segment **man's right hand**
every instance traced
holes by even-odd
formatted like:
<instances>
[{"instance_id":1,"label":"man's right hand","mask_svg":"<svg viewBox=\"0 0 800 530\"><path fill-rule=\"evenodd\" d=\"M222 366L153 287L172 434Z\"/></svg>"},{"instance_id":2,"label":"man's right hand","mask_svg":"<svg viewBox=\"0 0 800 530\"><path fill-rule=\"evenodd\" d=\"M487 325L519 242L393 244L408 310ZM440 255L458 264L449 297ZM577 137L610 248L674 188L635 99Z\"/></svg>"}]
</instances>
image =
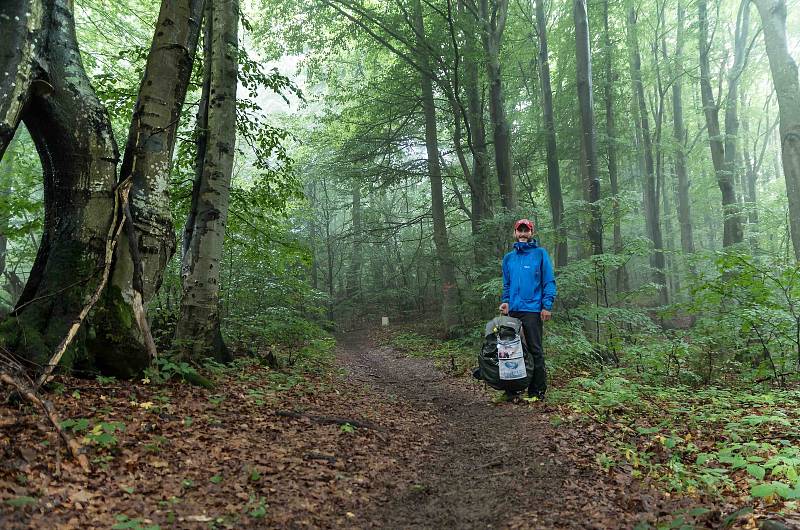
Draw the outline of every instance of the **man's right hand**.
<instances>
[{"instance_id":1,"label":"man's right hand","mask_svg":"<svg viewBox=\"0 0 800 530\"><path fill-rule=\"evenodd\" d=\"M499 309L502 315L507 315L509 311L509 304L505 302L500 304Z\"/></svg>"}]
</instances>

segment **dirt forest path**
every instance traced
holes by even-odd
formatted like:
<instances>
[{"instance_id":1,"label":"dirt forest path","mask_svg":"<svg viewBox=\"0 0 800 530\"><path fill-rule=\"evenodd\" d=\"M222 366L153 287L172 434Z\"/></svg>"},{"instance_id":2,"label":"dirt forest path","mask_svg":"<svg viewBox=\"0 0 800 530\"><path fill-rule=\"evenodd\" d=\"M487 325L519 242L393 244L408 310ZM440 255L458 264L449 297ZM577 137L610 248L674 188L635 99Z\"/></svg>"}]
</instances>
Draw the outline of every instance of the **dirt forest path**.
<instances>
[{"instance_id":1,"label":"dirt forest path","mask_svg":"<svg viewBox=\"0 0 800 530\"><path fill-rule=\"evenodd\" d=\"M385 398L404 402L411 408L424 414L428 420L420 429L430 431L431 442L407 471L412 477L413 486L372 504L370 512L361 514L361 520L379 528L633 528L642 511L649 512L651 507L642 505L642 492L629 496L624 485L616 484L566 456L571 435L551 425L547 404L493 404L487 391L480 385L464 378L454 378L437 371L430 360L407 357L386 347L377 347L352 335L341 337L338 358L354 383L367 384ZM593 461L594 451L587 447L586 464Z\"/></svg>"}]
</instances>

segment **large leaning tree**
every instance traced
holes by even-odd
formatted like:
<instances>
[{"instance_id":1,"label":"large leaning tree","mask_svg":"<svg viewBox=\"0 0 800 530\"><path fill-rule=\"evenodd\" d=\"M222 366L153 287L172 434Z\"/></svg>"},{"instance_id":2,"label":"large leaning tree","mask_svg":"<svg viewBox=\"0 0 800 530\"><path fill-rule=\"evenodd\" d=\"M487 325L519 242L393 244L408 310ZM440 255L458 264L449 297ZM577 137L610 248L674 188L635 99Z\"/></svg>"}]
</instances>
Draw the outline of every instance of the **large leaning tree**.
<instances>
[{"instance_id":1,"label":"large leaning tree","mask_svg":"<svg viewBox=\"0 0 800 530\"><path fill-rule=\"evenodd\" d=\"M1 345L36 368L47 364L72 331L79 329L60 361L63 367L127 376L134 375L149 363L153 350L142 307L159 287L166 264L174 252L175 238L169 207L168 185L177 126L195 56L204 0L163 0L122 160L112 132L109 116L96 95L82 64L74 24L73 2L69 0L22 0L0 2L0 102L0 160L22 122L27 127L39 153L43 172L45 218L41 244L25 288L12 314L0 326ZM129 189L130 202L124 201L120 188Z\"/></svg>"}]
</instances>

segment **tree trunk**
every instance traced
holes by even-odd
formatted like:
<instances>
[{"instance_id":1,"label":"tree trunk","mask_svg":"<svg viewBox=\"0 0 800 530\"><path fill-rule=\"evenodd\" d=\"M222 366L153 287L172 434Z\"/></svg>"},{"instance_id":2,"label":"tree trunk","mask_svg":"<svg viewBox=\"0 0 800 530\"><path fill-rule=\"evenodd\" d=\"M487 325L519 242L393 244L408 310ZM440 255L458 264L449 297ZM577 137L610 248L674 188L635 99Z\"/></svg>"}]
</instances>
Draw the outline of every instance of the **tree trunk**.
<instances>
[{"instance_id":1,"label":"tree trunk","mask_svg":"<svg viewBox=\"0 0 800 530\"><path fill-rule=\"evenodd\" d=\"M754 0L761 17L765 43L774 85L777 95L780 120L779 129L782 161L788 199L790 232L796 261L800 259L800 84L797 66L789 52L786 33L786 4L784 0Z\"/></svg>"},{"instance_id":2,"label":"tree trunk","mask_svg":"<svg viewBox=\"0 0 800 530\"><path fill-rule=\"evenodd\" d=\"M603 254L602 229L602 223L598 202L600 198L600 190L598 160L596 142L596 134L593 113L592 79L590 45L586 0L574 0L574 19L576 31L576 65L577 87L581 120L582 143L585 154L585 166L586 176L584 180L587 199L590 205L590 221L588 227L588 235L593 255Z\"/></svg>"},{"instance_id":3,"label":"tree trunk","mask_svg":"<svg viewBox=\"0 0 800 530\"><path fill-rule=\"evenodd\" d=\"M686 130L683 117L682 92L682 75L674 75L672 90L673 132L676 147L675 154L675 164L678 192L678 213L680 229L682 251L688 255L695 251L691 218L691 205L689 191L690 183L688 178L686 158ZM678 5L676 46L674 64L681 68L683 56L685 10L681 1Z\"/></svg>"},{"instance_id":4,"label":"tree trunk","mask_svg":"<svg viewBox=\"0 0 800 530\"><path fill-rule=\"evenodd\" d=\"M568 260L568 250L566 232L563 221L563 203L554 120L553 100L550 79L547 38L546 34L547 28L544 11L543 0L536 0L536 12L537 30L539 45L539 74L542 93L542 105L546 139L547 183L552 220L556 238L555 257L555 263L558 268L566 265Z\"/></svg>"},{"instance_id":5,"label":"tree trunk","mask_svg":"<svg viewBox=\"0 0 800 530\"><path fill-rule=\"evenodd\" d=\"M239 7L238 0L209 0L211 4L211 18L205 22L211 24L211 63L204 66L211 69L210 98L208 104L208 129L207 144L191 242L188 251L191 255L191 267L184 280L180 319L177 326L176 337L186 348L186 353L196 358L210 355L224 362L231 357L221 337L219 306L219 287L220 269L228 209L230 185L236 140L236 98L238 62L238 33Z\"/></svg>"},{"instance_id":6,"label":"tree trunk","mask_svg":"<svg viewBox=\"0 0 800 530\"><path fill-rule=\"evenodd\" d=\"M505 112L501 73L501 67L499 54L508 11L508 0L480 0L480 15L483 26L483 44L486 55L487 76L490 88L490 112L493 128L496 167L500 191L502 206L509 210L515 210L517 202L512 176L510 128Z\"/></svg>"},{"instance_id":7,"label":"tree trunk","mask_svg":"<svg viewBox=\"0 0 800 530\"><path fill-rule=\"evenodd\" d=\"M363 261L362 250L362 219L361 190L360 183L354 179L352 186L352 226L353 242L351 248L351 254L349 267L347 273L345 295L349 304L355 303L360 291L360 286L361 270Z\"/></svg>"},{"instance_id":8,"label":"tree trunk","mask_svg":"<svg viewBox=\"0 0 800 530\"><path fill-rule=\"evenodd\" d=\"M465 40L465 57L464 66L465 74L464 85L467 102L467 119L469 124L470 144L473 159L472 172L472 179L474 186L472 193L472 235L478 235L481 221L492 217L492 203L489 191L489 163L484 120L483 105L480 94L480 83L478 69L478 51L474 36L471 31L466 31L464 36ZM476 262L482 263L486 254L483 248L476 249Z\"/></svg>"},{"instance_id":9,"label":"tree trunk","mask_svg":"<svg viewBox=\"0 0 800 530\"><path fill-rule=\"evenodd\" d=\"M735 193L738 203L737 213L739 217L740 227L743 222L742 209L745 187L742 182L742 177L740 168L741 154L737 148L739 141L739 119L738 114L739 92L739 85L746 61L749 24L750 0L741 0L736 23L734 42L734 63L728 76L728 90L725 108L725 128L724 151L725 171L733 183L740 183L739 191Z\"/></svg>"},{"instance_id":10,"label":"tree trunk","mask_svg":"<svg viewBox=\"0 0 800 530\"><path fill-rule=\"evenodd\" d=\"M5 347L39 366L46 364L88 300L100 285L102 271L106 261L106 245L112 224L115 198L116 166L119 156L107 114L93 91L81 61L75 34L72 2L65 0L6 2L0 8L0 34L17 36L6 41L0 54L0 71L12 73L0 79L0 153L4 153L21 120L25 122L39 153L43 169L45 217L42 239L30 276L12 317L6 320L0 329ZM131 375L150 362L147 353L133 341L121 348L107 341L106 336L91 334L84 325L61 359L66 368L77 364L86 369L100 368L119 375ZM118 337L133 333L132 308L120 300L115 309L120 322L128 325L116 330Z\"/></svg>"},{"instance_id":11,"label":"tree trunk","mask_svg":"<svg viewBox=\"0 0 800 530\"><path fill-rule=\"evenodd\" d=\"M651 265L653 269L653 282L660 286L659 293L659 299L661 303L666 303L666 289L665 262L663 250L663 239L660 224L660 206L658 202L652 140L650 130L644 90L641 77L641 59L638 42L636 13L633 5L629 3L628 14L628 34L631 65L631 76L634 87L634 107L637 108L635 118L637 131L641 134L644 176L643 185L644 205L648 235L654 244L654 252L651 259Z\"/></svg>"},{"instance_id":12,"label":"tree trunk","mask_svg":"<svg viewBox=\"0 0 800 530\"><path fill-rule=\"evenodd\" d=\"M603 0L603 12L604 30L603 41L605 49L605 80L604 91L606 126L608 167L610 184L613 203L612 207L613 223L613 250L615 254L621 254L623 250L623 243L621 233L621 213L619 205L619 197L616 130L614 110L614 85L617 79L613 69L613 48L611 43L609 23L609 0ZM623 264L617 268L615 272L616 288L618 292L629 290L629 281L627 267Z\"/></svg>"},{"instance_id":13,"label":"tree trunk","mask_svg":"<svg viewBox=\"0 0 800 530\"><path fill-rule=\"evenodd\" d=\"M15 72L15 97L0 100L0 155L21 119L25 121L41 156L45 182L45 229L32 273L18 303L13 324L4 323L6 343L35 362L49 357L92 294L97 290L104 262L115 196L116 164L119 158L109 122L84 73L75 36L71 1L41 0L0 7L0 32L17 34L17 50L0 50L4 71ZM159 249L171 248L172 226L162 226L169 213L167 194L176 122L188 82L192 53L192 15L188 0L180 3L163 2L136 109L123 177L133 176L135 220L116 247L110 283L60 364L69 367L76 363L83 370L98 369L119 376L133 376L149 363L151 348L141 293L154 294L168 257ZM146 263L145 273L134 274L136 263ZM142 233L141 246L128 244L129 239L138 240L137 229ZM172 112L164 116L156 98ZM145 256L141 262L133 258L141 249ZM168 49L176 44L185 48L180 52ZM17 345L20 333L25 335L26 343Z\"/></svg>"},{"instance_id":14,"label":"tree trunk","mask_svg":"<svg viewBox=\"0 0 800 530\"><path fill-rule=\"evenodd\" d=\"M196 147L194 162L194 171L190 205L182 236L181 261L181 277L184 282L192 267L192 254L189 250L192 242L199 197L208 141L208 119L209 101L211 86L211 69L212 51L211 46L212 38L210 21L212 16L212 0L207 0L204 5L203 44L203 73L200 98L196 118L194 136Z\"/></svg>"},{"instance_id":15,"label":"tree trunk","mask_svg":"<svg viewBox=\"0 0 800 530\"><path fill-rule=\"evenodd\" d=\"M436 124L436 112L433 92L432 79L425 73L430 71L428 53L424 42L425 30L420 0L414 0L414 26L417 42L418 63L423 67L420 77L422 100L425 123L425 133L427 157L427 163L431 185L431 202L433 221L433 235L439 266L440 277L442 284L442 315L447 334L450 334L459 321L455 268L448 240L444 208L443 191Z\"/></svg>"},{"instance_id":16,"label":"tree trunk","mask_svg":"<svg viewBox=\"0 0 800 530\"><path fill-rule=\"evenodd\" d=\"M132 175L131 210L138 239L137 250L141 257L142 281L144 301L148 301L160 287L165 267L175 250L175 236L170 207L170 174L178 124L186 93L197 46L203 11L203 0L162 0L156 28L134 111L120 172L122 179ZM121 287L131 284L132 267L121 265L132 261L128 240L122 237L111 282Z\"/></svg>"},{"instance_id":17,"label":"tree trunk","mask_svg":"<svg viewBox=\"0 0 800 530\"><path fill-rule=\"evenodd\" d=\"M723 237L723 247L742 242L743 237L740 210L737 200L732 175L726 171L725 158L725 148L719 123L719 110L714 97L710 77L710 71L708 54L710 47L708 38L707 0L698 0L699 26L700 74L701 95L709 138L712 160L718 184L722 194L722 204L724 224Z\"/></svg>"}]
</instances>

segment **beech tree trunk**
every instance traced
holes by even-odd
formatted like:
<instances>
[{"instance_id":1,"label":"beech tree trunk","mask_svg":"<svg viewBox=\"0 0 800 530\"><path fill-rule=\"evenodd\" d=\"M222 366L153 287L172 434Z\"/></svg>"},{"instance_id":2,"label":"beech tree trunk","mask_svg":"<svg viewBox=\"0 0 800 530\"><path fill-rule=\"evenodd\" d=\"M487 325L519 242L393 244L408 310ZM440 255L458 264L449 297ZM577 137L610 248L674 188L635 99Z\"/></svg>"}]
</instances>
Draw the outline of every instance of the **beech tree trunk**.
<instances>
[{"instance_id":1,"label":"beech tree trunk","mask_svg":"<svg viewBox=\"0 0 800 530\"><path fill-rule=\"evenodd\" d=\"M176 332L176 338L185 348L186 353L195 358L210 356L222 361L230 360L230 355L222 339L219 308L219 279L228 210L230 185L235 150L236 130L236 97L238 66L238 35L239 7L238 0L208 0L211 4L211 17L205 23L211 25L211 62L205 66L211 69L210 93L207 112L208 122L207 143L199 189L191 241L188 249L191 265L184 278L181 313Z\"/></svg>"},{"instance_id":2,"label":"beech tree trunk","mask_svg":"<svg viewBox=\"0 0 800 530\"><path fill-rule=\"evenodd\" d=\"M605 49L605 80L604 91L606 126L608 167L610 185L613 203L612 209L613 221L613 250L615 254L621 254L623 250L623 244L621 232L621 213L619 205L618 169L617 158L617 143L614 107L614 85L617 79L613 69L613 47L611 43L609 23L609 0L603 0L603 14L604 30L603 41ZM621 265L615 272L616 287L618 291L629 291L629 281L626 265Z\"/></svg>"},{"instance_id":3,"label":"beech tree trunk","mask_svg":"<svg viewBox=\"0 0 800 530\"><path fill-rule=\"evenodd\" d=\"M203 73L200 99L198 103L195 126L195 143L196 147L194 163L194 175L190 206L182 235L181 262L181 273L184 282L192 268L191 262L193 254L189 252L193 236L206 154L208 139L208 114L211 85L212 36L211 31L212 24L208 22L212 16L212 2L207 0L204 7L204 17L206 21L203 25Z\"/></svg>"},{"instance_id":4,"label":"beech tree trunk","mask_svg":"<svg viewBox=\"0 0 800 530\"><path fill-rule=\"evenodd\" d=\"M478 69L478 56L479 51L474 36L471 31L466 31L464 36L465 40L464 85L467 102L467 119L469 124L470 142L473 163L472 168L472 196L471 200L472 212L472 230L474 235L479 233L481 221L492 217L492 203L489 188L489 163L484 120L483 104L480 93L480 81ZM476 250L476 261L482 263L487 253L481 248Z\"/></svg>"},{"instance_id":5,"label":"beech tree trunk","mask_svg":"<svg viewBox=\"0 0 800 530\"><path fill-rule=\"evenodd\" d=\"M351 249L350 263L347 273L345 295L349 303L354 303L359 295L360 289L360 281L363 258L362 253L362 221L361 190L359 182L354 181L352 185L352 223L353 243Z\"/></svg>"},{"instance_id":6,"label":"beech tree trunk","mask_svg":"<svg viewBox=\"0 0 800 530\"><path fill-rule=\"evenodd\" d=\"M0 82L0 157L21 120L25 122L39 151L44 175L45 223L42 240L31 274L15 310L14 318L4 324L1 332L8 347L37 364L48 358L99 284L113 212L118 154L108 118L92 89L79 58L71 1L33 0L0 6L0 33L15 36L0 51L0 68L16 75ZM135 375L149 363L152 346L142 304L159 286L173 239L168 200L168 182L177 120L187 87L193 53L192 28L199 24L197 1L163 2L134 116L122 178L133 177L133 222L118 242L109 284L61 362L62 366L101 371L123 377ZM12 92L1 86L10 80Z\"/></svg>"},{"instance_id":7,"label":"beech tree trunk","mask_svg":"<svg viewBox=\"0 0 800 530\"><path fill-rule=\"evenodd\" d=\"M723 246L727 246L742 242L743 237L741 216L732 174L728 172L726 167L725 148L719 122L719 108L716 104L710 79L710 70L708 54L710 47L708 40L707 0L698 0L700 65L700 76L701 96L706 122L713 164L717 180L722 196L722 204L724 224L723 235Z\"/></svg>"},{"instance_id":8,"label":"beech tree trunk","mask_svg":"<svg viewBox=\"0 0 800 530\"><path fill-rule=\"evenodd\" d=\"M544 0L536 0L535 7L539 48L539 74L542 93L542 108L545 130L545 142L548 180L547 181L550 206L553 225L556 237L555 257L554 261L557 267L564 267L568 261L568 249L566 233L563 221L563 202L558 157L554 119L553 99L550 78L547 38L547 25L544 12Z\"/></svg>"},{"instance_id":9,"label":"beech tree trunk","mask_svg":"<svg viewBox=\"0 0 800 530\"><path fill-rule=\"evenodd\" d=\"M653 282L660 286L659 293L659 301L665 304L667 295L666 287L665 262L663 248L663 239L660 223L660 206L658 200L653 149L644 90L641 78L641 59L638 39L636 14L633 5L629 3L628 12L628 33L631 67L631 77L634 87L634 103L636 128L642 139L643 173L643 190L647 232L654 245L654 252L651 258L651 265L653 269Z\"/></svg>"},{"instance_id":10,"label":"beech tree trunk","mask_svg":"<svg viewBox=\"0 0 800 530\"><path fill-rule=\"evenodd\" d=\"M739 191L735 193L739 205L737 210L740 226L744 223L742 211L743 197L747 193L740 168L742 160L739 148L739 119L738 114L739 92L739 85L746 61L749 27L750 0L741 0L737 16L734 40L734 63L728 76L728 89L725 107L725 130L724 151L725 171L730 177L733 183L740 183Z\"/></svg>"},{"instance_id":11,"label":"beech tree trunk","mask_svg":"<svg viewBox=\"0 0 800 530\"><path fill-rule=\"evenodd\" d=\"M39 153L43 170L45 215L42 239L30 276L13 314L0 328L4 346L37 366L45 365L87 301L99 286L113 217L117 162L119 157L108 116L90 85L81 61L75 34L72 4L69 0L32 0L25 2L4 2L0 7L0 34L9 37L0 48L0 71L10 73L0 77L0 155L4 153L20 122L24 120ZM100 367L124 374L140 368L149 361L144 351L110 348L103 336L92 336L85 325L61 360L65 366ZM131 315L130 307L119 303L118 313ZM127 327L117 331L126 336L133 326L129 320Z\"/></svg>"},{"instance_id":12,"label":"beech tree trunk","mask_svg":"<svg viewBox=\"0 0 800 530\"><path fill-rule=\"evenodd\" d=\"M175 234L170 210L169 191L170 176L178 123L185 97L196 51L203 12L204 0L162 0L154 36L141 83L120 171L121 178L132 176L131 209L138 240L136 248L141 258L141 280L145 302L151 298L160 286L165 268L175 249ZM132 268L119 266L120 261L131 262L131 249L126 233L121 241L112 283L121 286L131 285Z\"/></svg>"},{"instance_id":13,"label":"beech tree trunk","mask_svg":"<svg viewBox=\"0 0 800 530\"><path fill-rule=\"evenodd\" d=\"M422 101L425 123L425 134L428 172L431 184L431 198L434 240L442 285L442 317L448 335L459 322L458 313L458 296L454 263L448 239L444 206L442 177L439 156L438 138L436 124L436 111L433 93L432 79L424 72L430 72L428 52L424 42L425 36L424 22L420 0L415 0L413 5L414 26L417 43L416 51L419 63L422 67L420 77Z\"/></svg>"},{"instance_id":14,"label":"beech tree trunk","mask_svg":"<svg viewBox=\"0 0 800 530\"><path fill-rule=\"evenodd\" d=\"M576 31L576 65L577 87L579 103L586 175L585 184L586 195L590 206L590 220L588 226L588 235L593 255L603 254L602 229L602 222L598 202L600 198L600 190L598 160L596 142L596 134L593 113L592 76L589 32L586 0L574 0L574 19Z\"/></svg>"},{"instance_id":15,"label":"beech tree trunk","mask_svg":"<svg viewBox=\"0 0 800 530\"><path fill-rule=\"evenodd\" d=\"M690 182L688 178L686 156L686 130L683 117L682 92L682 76L675 74L672 89L673 135L675 142L675 164L677 184L678 214L680 229L682 252L690 254L695 252L691 218L691 205L689 193ZM677 10L677 33L674 65L682 65L684 39L684 30L685 12L682 2L679 2Z\"/></svg>"},{"instance_id":16,"label":"beech tree trunk","mask_svg":"<svg viewBox=\"0 0 800 530\"><path fill-rule=\"evenodd\" d=\"M796 261L800 259L800 82L798 78L798 68L789 52L786 31L786 4L784 0L754 0L761 17L765 43L774 85L778 101L780 122L779 129L782 161L788 199L790 232Z\"/></svg>"},{"instance_id":17,"label":"beech tree trunk","mask_svg":"<svg viewBox=\"0 0 800 530\"><path fill-rule=\"evenodd\" d=\"M514 210L518 206L512 177L510 128L505 111L501 73L500 50L508 12L508 0L480 0L480 15L483 26L482 36L483 44L486 55L487 74L490 90L490 115L492 120L496 167L498 178L502 206L509 210Z\"/></svg>"}]
</instances>

